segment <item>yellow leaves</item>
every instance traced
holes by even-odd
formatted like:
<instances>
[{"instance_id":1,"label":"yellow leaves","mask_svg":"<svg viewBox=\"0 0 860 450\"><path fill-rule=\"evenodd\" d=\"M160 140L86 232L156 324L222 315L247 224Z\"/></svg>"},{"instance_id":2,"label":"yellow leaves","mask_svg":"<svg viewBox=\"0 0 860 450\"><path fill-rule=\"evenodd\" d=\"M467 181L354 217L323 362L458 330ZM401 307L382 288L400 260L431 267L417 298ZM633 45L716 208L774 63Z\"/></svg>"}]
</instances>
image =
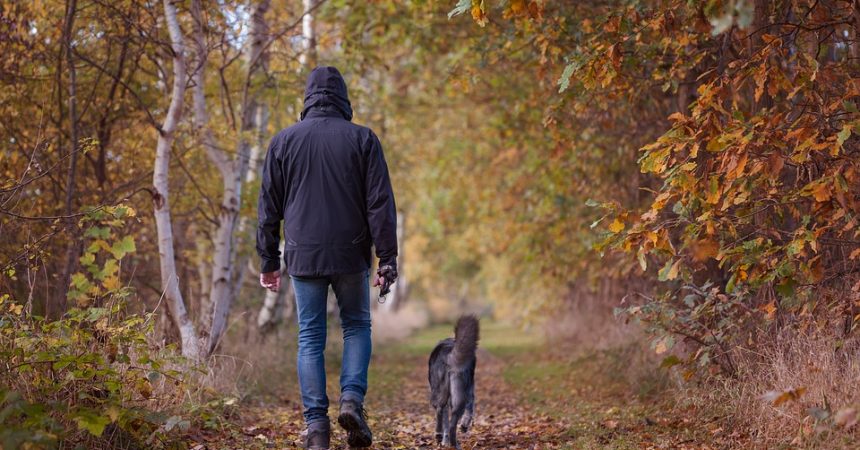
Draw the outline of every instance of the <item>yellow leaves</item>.
<instances>
[{"instance_id":1,"label":"yellow leaves","mask_svg":"<svg viewBox=\"0 0 860 450\"><path fill-rule=\"evenodd\" d=\"M640 160L640 168L643 173L657 173L655 174L663 173L667 167L670 154L670 146L663 145L656 148L656 149L648 151ZM644 150L648 148L647 147L642 149Z\"/></svg>"},{"instance_id":2,"label":"yellow leaves","mask_svg":"<svg viewBox=\"0 0 860 450\"><path fill-rule=\"evenodd\" d=\"M656 232L650 230L646 230L648 231L644 232L644 236L652 245L656 245L658 242L659 238Z\"/></svg>"},{"instance_id":3,"label":"yellow leaves","mask_svg":"<svg viewBox=\"0 0 860 450\"><path fill-rule=\"evenodd\" d=\"M671 260L667 261L663 268L658 272L658 281L669 281L673 280L677 278L679 274L681 259L675 261Z\"/></svg>"},{"instance_id":4,"label":"yellow leaves","mask_svg":"<svg viewBox=\"0 0 860 450\"><path fill-rule=\"evenodd\" d=\"M119 289L122 285L119 277L113 275L106 278L101 284L109 291L113 291Z\"/></svg>"},{"instance_id":5,"label":"yellow leaves","mask_svg":"<svg viewBox=\"0 0 860 450\"><path fill-rule=\"evenodd\" d=\"M714 205L718 203L720 199L721 190L720 188L719 181L717 176L712 176L709 181L708 186L708 190L705 199L706 203Z\"/></svg>"},{"instance_id":6,"label":"yellow leaves","mask_svg":"<svg viewBox=\"0 0 860 450\"><path fill-rule=\"evenodd\" d=\"M10 303L8 307L8 311L10 314L17 315L21 315L23 311L23 305L20 304Z\"/></svg>"},{"instance_id":7,"label":"yellow leaves","mask_svg":"<svg viewBox=\"0 0 860 450\"><path fill-rule=\"evenodd\" d=\"M842 130L837 134L835 146L833 148L830 153L834 157L838 155L844 144L851 135L853 126L850 122L843 125Z\"/></svg>"},{"instance_id":8,"label":"yellow leaves","mask_svg":"<svg viewBox=\"0 0 860 450\"><path fill-rule=\"evenodd\" d=\"M727 144L723 141L721 137L716 137L718 138L711 139L706 146L706 150L713 153L718 152L725 148Z\"/></svg>"},{"instance_id":9,"label":"yellow leaves","mask_svg":"<svg viewBox=\"0 0 860 450\"><path fill-rule=\"evenodd\" d=\"M609 230L613 233L618 233L624 230L625 226L625 224L617 218L615 218L613 222L608 226Z\"/></svg>"},{"instance_id":10,"label":"yellow leaves","mask_svg":"<svg viewBox=\"0 0 860 450\"><path fill-rule=\"evenodd\" d=\"M700 146L701 148L701 144L700 142L696 142L690 149L690 158L694 159L697 157Z\"/></svg>"}]
</instances>

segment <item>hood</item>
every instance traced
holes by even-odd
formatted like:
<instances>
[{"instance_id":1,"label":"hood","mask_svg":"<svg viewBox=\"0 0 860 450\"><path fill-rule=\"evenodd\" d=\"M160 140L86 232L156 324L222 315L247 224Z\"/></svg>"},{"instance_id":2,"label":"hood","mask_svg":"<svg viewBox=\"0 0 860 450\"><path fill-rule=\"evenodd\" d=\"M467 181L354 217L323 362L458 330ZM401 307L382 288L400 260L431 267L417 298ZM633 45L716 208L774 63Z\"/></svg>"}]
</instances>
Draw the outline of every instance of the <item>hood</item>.
<instances>
[{"instance_id":1,"label":"hood","mask_svg":"<svg viewBox=\"0 0 860 450\"><path fill-rule=\"evenodd\" d=\"M348 96L347 86L340 72L335 67L327 66L317 67L310 73L305 92L304 107L300 117L303 121L311 110L318 110L324 115L329 112L338 114L347 120L351 120L353 113Z\"/></svg>"}]
</instances>

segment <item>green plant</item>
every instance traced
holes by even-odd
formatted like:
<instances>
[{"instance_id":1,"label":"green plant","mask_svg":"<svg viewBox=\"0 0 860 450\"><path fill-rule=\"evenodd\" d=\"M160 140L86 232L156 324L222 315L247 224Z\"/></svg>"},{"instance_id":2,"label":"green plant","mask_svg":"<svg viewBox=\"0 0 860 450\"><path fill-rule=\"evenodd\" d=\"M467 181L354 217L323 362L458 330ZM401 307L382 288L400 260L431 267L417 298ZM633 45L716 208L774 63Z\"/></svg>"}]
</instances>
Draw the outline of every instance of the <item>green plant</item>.
<instances>
[{"instance_id":1,"label":"green plant","mask_svg":"<svg viewBox=\"0 0 860 450\"><path fill-rule=\"evenodd\" d=\"M136 249L132 236L121 235L125 221L134 216L134 210L124 206L95 209L81 220L88 245L80 259L82 271L73 275L68 298L77 304L59 320L53 321L27 314L24 307L7 294L0 296L0 383L4 387L0 394L0 445L9 450L27 443L40 447L51 447L63 442L96 445L110 445L133 442L150 447L163 447L169 436L190 428L191 422L176 411L184 398L188 363L180 357L172 346L157 348L146 338L153 333L153 313L141 315L125 314L132 291L120 282L122 261Z\"/></svg>"}]
</instances>

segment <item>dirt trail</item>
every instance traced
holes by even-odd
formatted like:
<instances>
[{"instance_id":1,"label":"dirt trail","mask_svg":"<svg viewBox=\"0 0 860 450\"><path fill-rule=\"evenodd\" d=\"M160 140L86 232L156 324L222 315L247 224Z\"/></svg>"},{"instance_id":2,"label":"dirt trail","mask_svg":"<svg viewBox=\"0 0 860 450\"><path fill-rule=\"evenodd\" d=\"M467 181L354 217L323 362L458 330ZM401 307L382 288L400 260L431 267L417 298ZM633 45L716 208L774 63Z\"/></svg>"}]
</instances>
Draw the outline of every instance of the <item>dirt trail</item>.
<instances>
[{"instance_id":1,"label":"dirt trail","mask_svg":"<svg viewBox=\"0 0 860 450\"><path fill-rule=\"evenodd\" d=\"M536 414L519 402L517 393L502 378L503 361L483 349L479 354L476 391L476 415L473 428L468 433L460 435L462 449L505 449L560 448L558 438L567 429L564 424L545 415ZM374 448L389 449L426 449L437 448L433 436L435 424L432 409L429 404L429 395L427 381L426 361L420 359L415 361L416 367L404 381L399 400L384 402L370 401L369 406L375 411L372 424L380 433Z\"/></svg>"},{"instance_id":2,"label":"dirt trail","mask_svg":"<svg viewBox=\"0 0 860 450\"><path fill-rule=\"evenodd\" d=\"M483 337L478 361L475 422L472 430L460 437L462 449L579 449L716 448L709 444L711 434L706 427L665 412L660 404L633 392L632 385L619 376L628 362L624 354L596 352L574 359L556 359L547 347L506 327L488 328ZM436 340L446 337L449 332L446 327L426 330L397 344L381 345L375 349L369 381L371 390L367 400L370 426L374 432L374 449L438 449L433 437L434 421L427 384L426 359ZM197 450L229 448L301 448L302 418L295 381L272 380L282 392L278 398L241 406L231 419L232 426L220 431L202 432L191 446ZM347 449L345 433L333 422L332 450ZM337 392L335 371L329 367L329 394ZM340 349L328 349L327 355L338 353ZM329 416L336 417L334 401Z\"/></svg>"}]
</instances>

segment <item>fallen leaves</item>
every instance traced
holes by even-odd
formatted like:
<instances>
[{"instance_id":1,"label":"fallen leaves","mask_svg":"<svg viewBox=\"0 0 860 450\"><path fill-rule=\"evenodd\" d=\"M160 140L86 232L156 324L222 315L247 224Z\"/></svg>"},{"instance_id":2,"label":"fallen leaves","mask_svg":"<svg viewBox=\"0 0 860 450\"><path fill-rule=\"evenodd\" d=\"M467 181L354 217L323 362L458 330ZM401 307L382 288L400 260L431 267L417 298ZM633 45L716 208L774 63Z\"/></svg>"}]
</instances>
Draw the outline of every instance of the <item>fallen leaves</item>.
<instances>
[{"instance_id":1,"label":"fallen leaves","mask_svg":"<svg viewBox=\"0 0 860 450\"><path fill-rule=\"evenodd\" d=\"M774 406L779 406L787 402L799 400L801 396L808 390L804 387L799 387L797 388L790 388L783 390L775 390L769 391L762 395L761 399L772 404Z\"/></svg>"}]
</instances>

